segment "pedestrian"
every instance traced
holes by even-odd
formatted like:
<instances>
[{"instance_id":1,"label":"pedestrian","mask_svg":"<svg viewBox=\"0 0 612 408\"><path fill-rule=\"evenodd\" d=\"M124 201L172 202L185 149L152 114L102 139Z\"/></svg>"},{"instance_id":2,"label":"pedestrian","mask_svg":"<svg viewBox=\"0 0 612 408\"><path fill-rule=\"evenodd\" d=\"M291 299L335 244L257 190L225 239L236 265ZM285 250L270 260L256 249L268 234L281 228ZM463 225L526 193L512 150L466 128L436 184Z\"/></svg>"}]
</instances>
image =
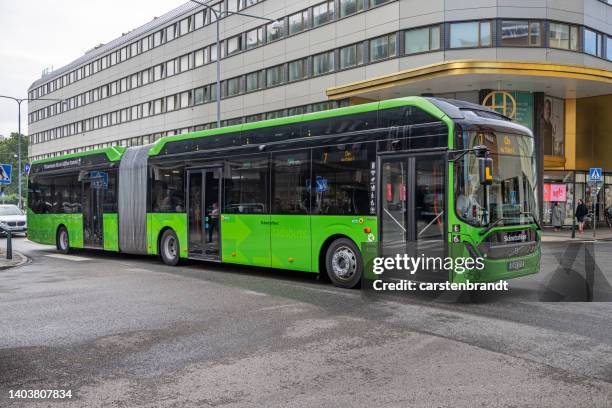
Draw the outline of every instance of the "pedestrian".
<instances>
[{"instance_id":1,"label":"pedestrian","mask_svg":"<svg viewBox=\"0 0 612 408\"><path fill-rule=\"evenodd\" d=\"M555 231L559 231L562 225L562 211L559 202L555 202L553 207L552 210L552 224L554 228Z\"/></svg>"},{"instance_id":2,"label":"pedestrian","mask_svg":"<svg viewBox=\"0 0 612 408\"><path fill-rule=\"evenodd\" d=\"M577 219L579 228L579 233L583 234L584 230L584 224L587 213L588 215L588 210L582 199L578 199L578 205L576 209L575 215Z\"/></svg>"}]
</instances>

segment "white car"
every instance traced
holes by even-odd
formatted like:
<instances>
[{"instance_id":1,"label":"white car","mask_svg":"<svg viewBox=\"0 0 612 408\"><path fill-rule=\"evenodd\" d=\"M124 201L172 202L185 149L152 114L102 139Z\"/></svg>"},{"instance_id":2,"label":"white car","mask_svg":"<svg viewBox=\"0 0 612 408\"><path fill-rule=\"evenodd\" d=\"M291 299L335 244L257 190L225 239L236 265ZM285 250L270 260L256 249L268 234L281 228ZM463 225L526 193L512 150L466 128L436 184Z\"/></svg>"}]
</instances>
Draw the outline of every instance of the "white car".
<instances>
[{"instance_id":1,"label":"white car","mask_svg":"<svg viewBox=\"0 0 612 408\"><path fill-rule=\"evenodd\" d=\"M13 233L26 233L27 229L26 216L16 205L0 205L0 227L5 230L9 230ZM0 230L1 235L5 233Z\"/></svg>"}]
</instances>

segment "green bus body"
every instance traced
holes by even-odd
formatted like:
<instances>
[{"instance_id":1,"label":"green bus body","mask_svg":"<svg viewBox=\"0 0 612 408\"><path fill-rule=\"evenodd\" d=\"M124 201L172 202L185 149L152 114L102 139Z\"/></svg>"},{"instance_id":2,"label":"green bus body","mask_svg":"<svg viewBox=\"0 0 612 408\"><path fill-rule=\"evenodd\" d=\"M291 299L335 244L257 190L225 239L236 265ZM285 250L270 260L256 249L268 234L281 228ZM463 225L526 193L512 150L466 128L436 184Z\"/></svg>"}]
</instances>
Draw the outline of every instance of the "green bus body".
<instances>
[{"instance_id":1,"label":"green bus body","mask_svg":"<svg viewBox=\"0 0 612 408\"><path fill-rule=\"evenodd\" d=\"M360 249L364 243L379 241L380 216L370 214L352 215L293 215L267 214L231 214L220 212L219 217L220 251L219 258L220 262L294 270L315 273L323 272L325 249L336 238L347 237ZM447 150L454 150L456 122L428 98L410 97L366 104L326 111L165 137L159 140L148 149L149 160L171 159L175 156L167 151L170 143L197 140L225 134L333 118L406 106L418 108L445 124L448 130ZM460 218L455 211L454 176L454 164L448 161L445 180L449 187L446 194L445 237L447 255L454 258L475 255L468 247L476 248L492 234L507 231L534 231L538 244L541 236L536 223L494 227L484 235L485 227L471 225ZM83 233L84 225L83 214L39 214L29 207L27 211L29 240L43 244L56 245L58 229L62 226L67 230L72 248L85 248ZM466 280L482 282L513 278L538 272L540 260L539 244L534 251L525 255L494 259L484 258L484 271L450 272L448 279L453 282L461 282ZM162 213L149 210L146 214L146 254L159 255L160 239L164 231L171 229L178 239L181 258L189 258L188 235L188 212ZM32 168L64 161L96 157L107 165L118 167L126 148L114 147L89 151L35 161ZM120 216L115 211L103 213L103 250L120 252L119 231ZM509 260L520 260L525 264L518 270L508 271ZM453 231L451 226L460 226L460 231ZM201 150L200 154L206 158L206 150Z\"/></svg>"}]
</instances>

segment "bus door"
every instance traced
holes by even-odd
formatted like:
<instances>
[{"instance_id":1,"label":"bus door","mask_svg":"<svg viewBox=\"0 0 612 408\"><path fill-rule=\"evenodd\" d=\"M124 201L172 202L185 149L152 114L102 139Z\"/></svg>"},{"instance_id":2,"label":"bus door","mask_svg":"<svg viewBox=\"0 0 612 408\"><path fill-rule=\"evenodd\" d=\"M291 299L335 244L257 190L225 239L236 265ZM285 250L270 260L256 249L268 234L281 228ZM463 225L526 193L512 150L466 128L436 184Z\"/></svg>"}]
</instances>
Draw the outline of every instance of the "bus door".
<instances>
[{"instance_id":1,"label":"bus door","mask_svg":"<svg viewBox=\"0 0 612 408\"><path fill-rule=\"evenodd\" d=\"M202 258L214 260L219 260L221 236L220 231L220 207L222 170L220 167L188 171L188 250L190 257Z\"/></svg>"},{"instance_id":2,"label":"bus door","mask_svg":"<svg viewBox=\"0 0 612 408\"><path fill-rule=\"evenodd\" d=\"M83 243L85 247L92 247L99 248L103 247L103 213L104 191L108 186L108 173L101 171L90 171L81 175L82 210L83 220Z\"/></svg>"},{"instance_id":3,"label":"bus door","mask_svg":"<svg viewBox=\"0 0 612 408\"><path fill-rule=\"evenodd\" d=\"M445 235L445 170L446 156L442 154L421 154L419 155L383 156L379 158L379 168L381 172L379 191L379 208L381 212L379 217L380 251L382 256L391 257L407 255L413 258L430 258L440 258L437 263L430 261L428 268L421 268L412 276L403 270L398 278L422 281L434 281L445 280L449 276L436 268L446 255Z\"/></svg>"}]
</instances>

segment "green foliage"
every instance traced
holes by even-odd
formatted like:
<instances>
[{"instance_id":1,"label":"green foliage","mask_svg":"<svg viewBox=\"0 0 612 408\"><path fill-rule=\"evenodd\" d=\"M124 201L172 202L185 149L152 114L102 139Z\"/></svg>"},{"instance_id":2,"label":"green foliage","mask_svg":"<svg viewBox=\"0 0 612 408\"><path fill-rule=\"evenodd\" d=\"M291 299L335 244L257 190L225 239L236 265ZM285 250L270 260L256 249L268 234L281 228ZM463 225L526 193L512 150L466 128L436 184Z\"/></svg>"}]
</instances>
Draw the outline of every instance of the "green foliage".
<instances>
[{"instance_id":1,"label":"green foliage","mask_svg":"<svg viewBox=\"0 0 612 408\"><path fill-rule=\"evenodd\" d=\"M17 204L18 200L18 161L17 157L18 151L18 145L19 135L16 133L11 133L11 135L4 139L0 140L0 164L12 164L12 183L4 188L4 195L0 201L7 203L12 203ZM22 156L21 171L23 169L24 164L28 162L28 137L21 134L21 152ZM27 194L27 179L26 175L22 173L22 196L25 203L25 198Z\"/></svg>"}]
</instances>

